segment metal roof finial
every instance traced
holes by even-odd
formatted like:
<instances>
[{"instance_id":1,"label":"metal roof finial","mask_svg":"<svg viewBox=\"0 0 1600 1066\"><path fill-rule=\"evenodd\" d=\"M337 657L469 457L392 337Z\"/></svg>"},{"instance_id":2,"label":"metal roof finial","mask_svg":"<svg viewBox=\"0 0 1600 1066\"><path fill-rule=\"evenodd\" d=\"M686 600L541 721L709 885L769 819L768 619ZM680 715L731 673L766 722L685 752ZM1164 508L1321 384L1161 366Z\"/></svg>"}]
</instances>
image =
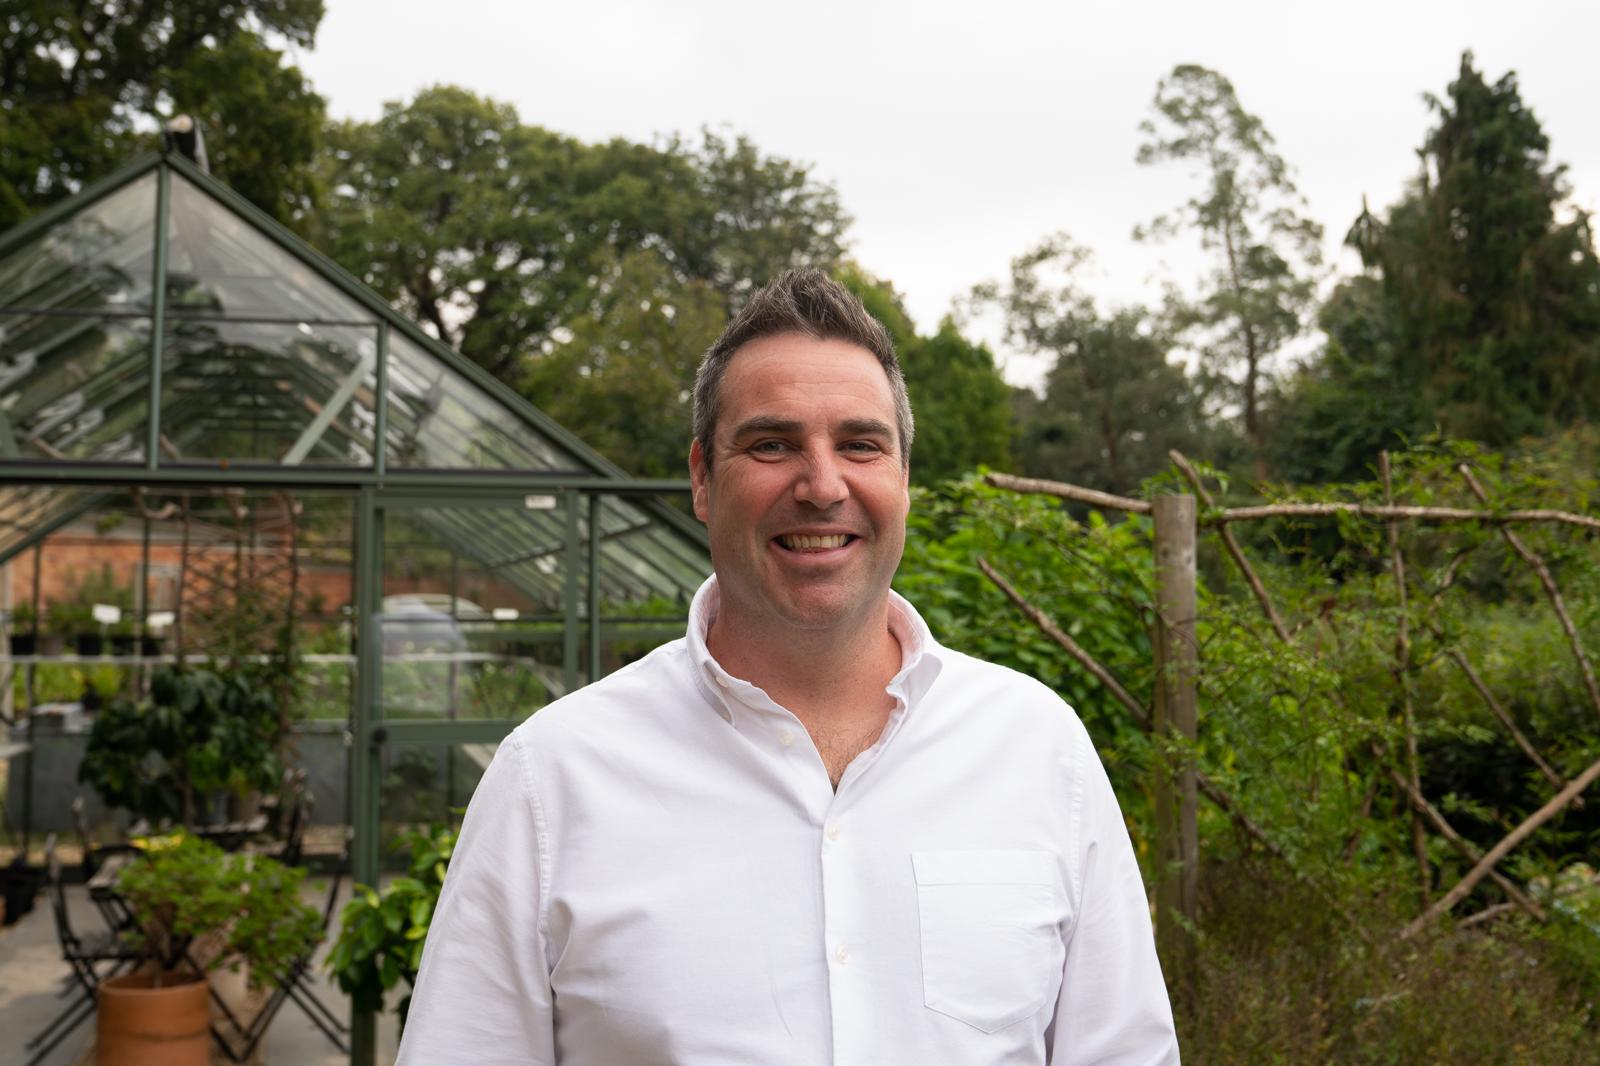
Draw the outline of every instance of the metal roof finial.
<instances>
[{"instance_id":1,"label":"metal roof finial","mask_svg":"<svg viewBox=\"0 0 1600 1066\"><path fill-rule=\"evenodd\" d=\"M199 123L189 114L180 114L168 121L163 138L164 149L169 152L175 151L192 161L204 172L209 173L209 168L202 129Z\"/></svg>"}]
</instances>

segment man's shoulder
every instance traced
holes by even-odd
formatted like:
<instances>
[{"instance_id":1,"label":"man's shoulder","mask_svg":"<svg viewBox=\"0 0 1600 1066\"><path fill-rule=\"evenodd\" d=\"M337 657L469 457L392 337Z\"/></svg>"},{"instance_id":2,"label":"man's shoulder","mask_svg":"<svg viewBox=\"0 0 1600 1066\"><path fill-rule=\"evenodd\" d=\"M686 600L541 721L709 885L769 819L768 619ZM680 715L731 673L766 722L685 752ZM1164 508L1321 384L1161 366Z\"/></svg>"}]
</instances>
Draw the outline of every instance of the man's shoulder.
<instances>
[{"instance_id":1,"label":"man's shoulder","mask_svg":"<svg viewBox=\"0 0 1600 1066\"><path fill-rule=\"evenodd\" d=\"M978 658L942 645L938 650L944 664L933 692L964 714L980 714L983 719L1019 719L1029 725L1062 730L1069 734L1079 733L1083 727L1075 710L1052 688L1030 675L1005 665Z\"/></svg>"},{"instance_id":2,"label":"man's shoulder","mask_svg":"<svg viewBox=\"0 0 1600 1066\"><path fill-rule=\"evenodd\" d=\"M939 683L960 686L964 689L979 690L1001 693L1054 710L1072 711L1058 693L1033 676L1006 665L987 660L941 645L937 651L943 662Z\"/></svg>"}]
</instances>

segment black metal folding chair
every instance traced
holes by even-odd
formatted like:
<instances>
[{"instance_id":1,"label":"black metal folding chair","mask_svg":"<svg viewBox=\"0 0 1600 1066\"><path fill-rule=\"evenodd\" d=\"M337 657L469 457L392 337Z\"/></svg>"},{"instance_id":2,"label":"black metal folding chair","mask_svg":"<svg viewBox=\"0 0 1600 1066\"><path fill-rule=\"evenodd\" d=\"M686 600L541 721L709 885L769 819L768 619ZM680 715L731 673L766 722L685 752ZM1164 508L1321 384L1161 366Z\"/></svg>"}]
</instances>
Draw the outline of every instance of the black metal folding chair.
<instances>
[{"instance_id":1,"label":"black metal folding chair","mask_svg":"<svg viewBox=\"0 0 1600 1066\"><path fill-rule=\"evenodd\" d=\"M73 930L67 908L55 833L47 837L48 875L47 889L63 957L71 968L69 992L73 996L68 1006L39 1033L25 1043L25 1050L34 1052L27 1066L36 1066L75 1028L93 1014L96 1007L96 991L102 981L129 969L137 963L139 956L110 929L81 937Z\"/></svg>"},{"instance_id":2,"label":"black metal folding chair","mask_svg":"<svg viewBox=\"0 0 1600 1066\"><path fill-rule=\"evenodd\" d=\"M214 1025L213 1038L232 1062L241 1063L248 1060L284 1003L291 999L341 1053L349 1054L348 1026L324 1003L316 996L313 987L315 979L311 969L314 948L271 978L273 989L267 1001L247 1026L241 1025L234 1015L213 991L213 997L242 1039L242 1047L237 1047ZM349 840L347 835L338 863L331 877L322 911L324 929L331 932L340 884L349 864Z\"/></svg>"},{"instance_id":3,"label":"black metal folding chair","mask_svg":"<svg viewBox=\"0 0 1600 1066\"><path fill-rule=\"evenodd\" d=\"M114 856L138 855L138 849L128 843L97 845L93 842L87 822L84 799L80 795L75 797L71 805L74 829L81 851L81 868L85 885L95 886L97 875L106 861ZM131 919L125 908L119 905L112 893L102 890L91 890L90 897L111 930L121 932L130 927Z\"/></svg>"}]
</instances>

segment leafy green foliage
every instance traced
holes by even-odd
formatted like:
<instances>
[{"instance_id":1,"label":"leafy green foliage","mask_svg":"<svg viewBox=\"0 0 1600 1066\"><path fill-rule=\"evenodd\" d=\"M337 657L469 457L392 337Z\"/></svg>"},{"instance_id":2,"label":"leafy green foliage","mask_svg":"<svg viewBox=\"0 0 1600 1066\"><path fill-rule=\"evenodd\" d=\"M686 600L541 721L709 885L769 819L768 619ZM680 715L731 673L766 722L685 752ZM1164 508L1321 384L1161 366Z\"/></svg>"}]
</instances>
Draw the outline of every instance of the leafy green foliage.
<instances>
[{"instance_id":1,"label":"leafy green foliage","mask_svg":"<svg viewBox=\"0 0 1600 1066\"><path fill-rule=\"evenodd\" d=\"M323 118L323 103L272 40L309 48L323 14L323 0L246 0L222 4L200 0L159 0L143 4L77 4L59 0L31 0L8 6L0 34L0 145L0 231L115 169L139 147L152 145L147 123L187 112L198 118L214 138L207 148L214 173L281 221L294 223L316 204L309 170Z\"/></svg>"},{"instance_id":2,"label":"leafy green foliage","mask_svg":"<svg viewBox=\"0 0 1600 1066\"><path fill-rule=\"evenodd\" d=\"M517 389L563 426L580 427L585 441L636 477L686 477L692 385L699 360L725 324L725 299L708 281L682 281L656 250L638 249L604 266L586 308L567 321L545 352L524 359Z\"/></svg>"},{"instance_id":3,"label":"leafy green foliage","mask_svg":"<svg viewBox=\"0 0 1600 1066\"><path fill-rule=\"evenodd\" d=\"M1136 697L1147 703L1153 679L1149 625L1153 572L1143 519L1110 526L1095 513L1082 523L1044 497L1024 497L988 487L976 475L932 489L915 489L908 527L906 552L894 587L918 607L939 641L954 649L1028 673L1055 689L1079 712L1118 783L1136 790L1139 768L1148 755L1148 741L1104 688L1048 638L1026 622L975 565L978 558L987 558L1004 576L1052 616L1085 649L1115 671Z\"/></svg>"},{"instance_id":4,"label":"leafy green foliage","mask_svg":"<svg viewBox=\"0 0 1600 1066\"><path fill-rule=\"evenodd\" d=\"M216 844L183 833L146 840L144 856L126 867L118 878L118 892L128 904L138 926L130 938L146 957L166 970L177 967L184 943L206 934L220 937L220 948L211 965L217 965L236 955L249 965L252 983L264 983L271 977L284 974L322 939L322 922L320 913L300 900L299 892L306 870L286 866L266 856L224 853Z\"/></svg>"},{"instance_id":5,"label":"leafy green foliage","mask_svg":"<svg viewBox=\"0 0 1600 1066\"><path fill-rule=\"evenodd\" d=\"M409 875L394 879L381 893L363 885L343 910L339 935L325 963L357 1011L380 1012L385 1009L385 997L404 978L407 989L396 1005L403 1026L427 933L458 833L448 826L435 825L403 834L399 843L410 850Z\"/></svg>"},{"instance_id":6,"label":"leafy green foliage","mask_svg":"<svg viewBox=\"0 0 1600 1066\"><path fill-rule=\"evenodd\" d=\"M845 218L831 189L813 182L804 166L763 156L746 140L705 133L697 146L675 141L652 147L619 140L593 146L522 122L513 108L451 86L426 89L408 103L390 103L375 124L345 123L331 129L321 167L333 198L319 220L318 241L342 264L432 329L438 337L509 383L581 328L573 356L592 361L596 341L620 342L641 327L670 332L681 360L704 332L705 313L690 314L690 330L678 334L672 315L645 323L617 314L616 289L670 288L669 304L701 299L695 281L721 295L724 313L756 284L794 264L829 265L837 256ZM627 257L647 248L660 262L648 267ZM621 325L622 334L605 333L608 324Z\"/></svg>"},{"instance_id":7,"label":"leafy green foliage","mask_svg":"<svg viewBox=\"0 0 1600 1066\"><path fill-rule=\"evenodd\" d=\"M1526 1061L1580 1061L1600 1025L1592 990L1600 985L1600 933L1592 919L1594 891L1574 862L1600 848L1600 811L1569 808L1520 845L1500 868L1556 915L1548 926L1525 925L1492 882L1482 882L1455 913L1500 911L1499 921L1468 931L1444 926L1402 943L1392 933L1425 906L1410 838L1411 807L1390 775L1405 772L1405 699L1416 719L1423 791L1478 854L1547 802L1555 788L1515 745L1453 656L1465 658L1557 774L1569 779L1599 758L1591 703L1568 642L1537 579L1491 524L1399 526L1409 594L1401 604L1383 522L1347 517L1275 519L1236 527L1292 638L1285 644L1270 629L1251 591L1209 537L1200 544L1200 733L1188 755L1284 855L1271 856L1214 805L1199 809L1203 870L1196 997L1178 999L1180 1033L1191 1056L1207 1061L1412 1061L1435 1054L1466 1059L1472 1046L1516 1046ZM1145 736L1097 683L1012 607L975 567L984 557L1149 707L1155 680L1150 664L1151 548L1146 520L1078 520L1051 499L999 493L971 479L917 493L898 589L919 605L941 642L1035 675L1077 707L1107 764L1148 877L1153 829L1145 787L1155 751L1176 743ZM1547 508L1592 513L1599 494L1592 436L1576 434L1541 452L1510 458L1438 441L1396 458L1393 494L1401 504L1479 507L1455 467L1469 462L1499 508ZM1600 619L1600 562L1591 533L1572 526L1519 525L1518 536L1549 565L1585 642ZM1426 839L1431 899L1455 883L1472 863L1432 829ZM1383 502L1383 485L1369 482L1273 492L1296 501ZM1397 662L1396 627L1404 616L1410 636L1406 661ZM1144 493L1178 489L1175 474L1147 481Z\"/></svg>"},{"instance_id":8,"label":"leafy green foliage","mask_svg":"<svg viewBox=\"0 0 1600 1066\"><path fill-rule=\"evenodd\" d=\"M147 699L118 698L96 716L79 771L79 781L90 784L108 805L124 808L155 823L168 818L193 826L204 804L220 791L240 796L253 789L265 791L275 787L283 775L278 750L281 728L278 704L269 693L252 685L245 675L236 673L223 677L208 670L160 668L152 676Z\"/></svg>"}]
</instances>

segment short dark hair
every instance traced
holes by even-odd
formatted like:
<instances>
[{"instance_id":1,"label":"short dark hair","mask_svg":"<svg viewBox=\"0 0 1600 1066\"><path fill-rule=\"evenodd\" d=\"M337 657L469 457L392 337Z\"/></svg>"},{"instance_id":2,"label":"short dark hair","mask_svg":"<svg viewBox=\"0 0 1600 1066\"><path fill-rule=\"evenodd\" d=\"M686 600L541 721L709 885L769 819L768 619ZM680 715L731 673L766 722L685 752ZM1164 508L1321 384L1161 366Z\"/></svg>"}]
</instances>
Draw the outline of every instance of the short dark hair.
<instances>
[{"instance_id":1,"label":"short dark hair","mask_svg":"<svg viewBox=\"0 0 1600 1066\"><path fill-rule=\"evenodd\" d=\"M756 339L797 332L820 340L841 340L861 346L877 358L888 379L894 401L898 445L903 466L909 463L914 424L904 378L889 332L848 288L816 268L790 269L755 293L710 347L698 367L693 394L693 431L708 471L711 467L712 439L720 407L720 387L731 359L740 348Z\"/></svg>"}]
</instances>

